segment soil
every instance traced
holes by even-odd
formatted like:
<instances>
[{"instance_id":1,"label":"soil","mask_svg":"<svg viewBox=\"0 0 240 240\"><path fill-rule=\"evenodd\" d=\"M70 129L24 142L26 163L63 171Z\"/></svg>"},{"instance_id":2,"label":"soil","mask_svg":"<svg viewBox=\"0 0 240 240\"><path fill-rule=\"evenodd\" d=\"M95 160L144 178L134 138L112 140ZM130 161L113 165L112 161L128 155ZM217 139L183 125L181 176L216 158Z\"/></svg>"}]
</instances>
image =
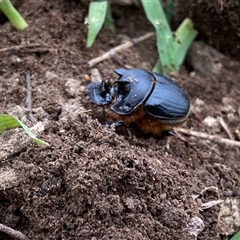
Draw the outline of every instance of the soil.
<instances>
[{"instance_id":1,"label":"soil","mask_svg":"<svg viewBox=\"0 0 240 240\"><path fill-rule=\"evenodd\" d=\"M210 45L218 49L219 51L240 61L240 18L239 20L240 12L240 1L231 0L227 1L223 0L215 0L211 1L205 0L198 1L192 0L177 0L176 3L175 13L174 20L177 27L181 23L184 18L189 17L192 19L196 28L200 33L200 38Z\"/></svg>"},{"instance_id":2,"label":"soil","mask_svg":"<svg viewBox=\"0 0 240 240\"><path fill-rule=\"evenodd\" d=\"M26 73L29 72L32 86L32 116L42 127L39 137L48 142L50 147L38 146L22 133L21 129L9 131L1 136L0 165L0 223L20 231L32 239L162 239L228 239L240 228L235 218L238 214L223 214L222 209L227 206L225 201L234 201L235 213L239 212L239 155L239 147L197 137L181 135L188 143L173 137L158 137L135 135L131 138L123 134L117 134L114 128L106 128L97 120L90 116L83 88L89 83L85 75L92 75L87 62L121 43L121 39L139 37L154 30L140 7L132 5L113 6L116 32L103 29L98 36L92 48L86 49L87 27L84 23L88 7L88 1L41 1L24 1L19 9L30 25L27 30L20 32L14 30L8 22L1 25L0 74L0 112L13 114L23 120L27 125L36 127L36 123L32 122L26 102L27 94ZM219 123L219 116L224 120L235 141L239 140L240 90L238 63L200 42L194 44L188 56L188 67L183 67L179 74L172 75L173 79L188 92L192 105L191 118L181 127L223 138L229 138L227 131ZM124 65L151 70L158 57L153 37L119 53L115 58L105 60L94 67L110 79L116 79L113 70ZM13 239L4 233L0 233L0 239ZM25 47L8 48L21 45Z\"/></svg>"}]
</instances>

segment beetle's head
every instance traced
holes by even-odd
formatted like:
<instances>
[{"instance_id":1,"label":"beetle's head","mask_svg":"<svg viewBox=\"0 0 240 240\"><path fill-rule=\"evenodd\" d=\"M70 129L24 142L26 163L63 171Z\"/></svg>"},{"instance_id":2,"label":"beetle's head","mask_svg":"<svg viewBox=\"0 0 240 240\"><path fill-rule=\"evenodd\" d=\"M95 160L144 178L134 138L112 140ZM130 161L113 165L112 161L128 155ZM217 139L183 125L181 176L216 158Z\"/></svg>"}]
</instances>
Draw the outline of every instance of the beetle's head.
<instances>
[{"instance_id":1,"label":"beetle's head","mask_svg":"<svg viewBox=\"0 0 240 240\"><path fill-rule=\"evenodd\" d=\"M149 95L152 89L153 85L153 79L152 75L148 72L144 70L138 69L114 69L115 72L119 77L114 84L115 99L114 104L110 107L113 111L120 115L124 115L131 114L136 108L140 106Z\"/></svg>"},{"instance_id":2,"label":"beetle's head","mask_svg":"<svg viewBox=\"0 0 240 240\"><path fill-rule=\"evenodd\" d=\"M113 96L112 98L112 94L111 85L109 81L104 80L101 82L94 82L89 84L86 88L90 101L98 105L107 105L111 103Z\"/></svg>"}]
</instances>

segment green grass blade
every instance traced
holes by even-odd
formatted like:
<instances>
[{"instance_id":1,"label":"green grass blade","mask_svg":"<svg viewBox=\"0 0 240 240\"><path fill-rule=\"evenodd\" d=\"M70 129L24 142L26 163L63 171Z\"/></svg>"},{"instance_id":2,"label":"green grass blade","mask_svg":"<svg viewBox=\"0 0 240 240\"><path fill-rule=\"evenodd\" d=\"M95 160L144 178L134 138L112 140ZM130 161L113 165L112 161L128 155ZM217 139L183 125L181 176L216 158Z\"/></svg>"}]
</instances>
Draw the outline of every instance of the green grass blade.
<instances>
[{"instance_id":1,"label":"green grass blade","mask_svg":"<svg viewBox=\"0 0 240 240\"><path fill-rule=\"evenodd\" d=\"M4 131L12 129L19 127L22 127L25 131L37 144L42 145L47 145L49 144L42 140L37 138L25 124L16 118L10 115L5 114L1 114L3 115L0 115L0 133L1 135Z\"/></svg>"},{"instance_id":2,"label":"green grass blade","mask_svg":"<svg viewBox=\"0 0 240 240\"><path fill-rule=\"evenodd\" d=\"M175 33L175 47L177 54L178 61L178 65L181 65L183 62L187 52L189 48L196 36L197 36L198 32L194 29L192 21L190 19L186 18L181 24L178 28Z\"/></svg>"},{"instance_id":3,"label":"green grass blade","mask_svg":"<svg viewBox=\"0 0 240 240\"><path fill-rule=\"evenodd\" d=\"M18 121L13 117L12 117L9 115L8 115L2 114L4 115L0 115L0 136L4 131L9 130L20 126Z\"/></svg>"},{"instance_id":4,"label":"green grass blade","mask_svg":"<svg viewBox=\"0 0 240 240\"><path fill-rule=\"evenodd\" d=\"M114 31L114 21L112 15L110 4L108 2L108 5L105 19L104 23L104 27L108 29L112 29L110 30Z\"/></svg>"},{"instance_id":5,"label":"green grass blade","mask_svg":"<svg viewBox=\"0 0 240 240\"><path fill-rule=\"evenodd\" d=\"M105 20L108 6L108 2L106 1L100 1L98 2L91 2L89 6L88 19L88 30L87 43L87 47L91 47L94 42L96 37L103 25Z\"/></svg>"},{"instance_id":6,"label":"green grass blade","mask_svg":"<svg viewBox=\"0 0 240 240\"><path fill-rule=\"evenodd\" d=\"M161 73L164 75L169 75L167 74L171 71L178 71L177 56L176 57L175 46L173 36L167 20L161 5L158 0L141 0L144 9L148 19L153 25L156 31L157 43L158 52L161 63L162 71Z\"/></svg>"},{"instance_id":7,"label":"green grass blade","mask_svg":"<svg viewBox=\"0 0 240 240\"><path fill-rule=\"evenodd\" d=\"M169 24L171 23L174 11L174 0L166 0L166 1L165 5L163 5L163 2L162 0L161 2L162 6L163 6L164 6L164 11Z\"/></svg>"},{"instance_id":8,"label":"green grass blade","mask_svg":"<svg viewBox=\"0 0 240 240\"><path fill-rule=\"evenodd\" d=\"M26 21L23 18L13 6L10 1L11 0L0 0L0 8L7 17L13 26L18 30L23 30L28 27L28 25Z\"/></svg>"},{"instance_id":9,"label":"green grass blade","mask_svg":"<svg viewBox=\"0 0 240 240\"><path fill-rule=\"evenodd\" d=\"M236 233L230 240L240 240L240 231Z\"/></svg>"},{"instance_id":10,"label":"green grass blade","mask_svg":"<svg viewBox=\"0 0 240 240\"><path fill-rule=\"evenodd\" d=\"M157 73L161 73L162 71L162 65L160 59L159 59L156 63L152 71Z\"/></svg>"}]
</instances>

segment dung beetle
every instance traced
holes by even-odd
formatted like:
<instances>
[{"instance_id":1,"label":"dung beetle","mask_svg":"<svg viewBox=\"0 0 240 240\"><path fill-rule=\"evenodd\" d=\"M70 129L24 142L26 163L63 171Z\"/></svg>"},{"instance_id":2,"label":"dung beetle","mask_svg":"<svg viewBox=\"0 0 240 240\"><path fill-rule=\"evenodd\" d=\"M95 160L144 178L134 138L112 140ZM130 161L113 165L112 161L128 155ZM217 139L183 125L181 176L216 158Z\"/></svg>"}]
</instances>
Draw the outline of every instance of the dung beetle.
<instances>
[{"instance_id":1,"label":"dung beetle","mask_svg":"<svg viewBox=\"0 0 240 240\"><path fill-rule=\"evenodd\" d=\"M91 83L86 88L89 98L91 102L101 106L105 106L106 112L108 116L113 123L122 123L127 127L133 123L139 127L142 132L156 135L160 135L164 131L170 131L176 126L181 125L188 117L190 109L190 101L186 92L170 79L156 73L138 69L115 69L114 71L120 77L112 84L104 81Z\"/></svg>"}]
</instances>

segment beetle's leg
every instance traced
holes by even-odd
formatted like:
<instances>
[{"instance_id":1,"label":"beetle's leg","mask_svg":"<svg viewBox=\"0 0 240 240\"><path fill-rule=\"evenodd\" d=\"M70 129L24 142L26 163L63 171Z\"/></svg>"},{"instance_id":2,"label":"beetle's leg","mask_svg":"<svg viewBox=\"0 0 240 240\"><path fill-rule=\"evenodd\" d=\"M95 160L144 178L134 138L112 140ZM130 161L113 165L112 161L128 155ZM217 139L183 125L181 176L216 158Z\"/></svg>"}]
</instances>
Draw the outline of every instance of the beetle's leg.
<instances>
[{"instance_id":1,"label":"beetle's leg","mask_svg":"<svg viewBox=\"0 0 240 240\"><path fill-rule=\"evenodd\" d=\"M176 134L173 130L170 130L162 132L167 134L165 135L172 136L173 136L177 138Z\"/></svg>"},{"instance_id":2,"label":"beetle's leg","mask_svg":"<svg viewBox=\"0 0 240 240\"><path fill-rule=\"evenodd\" d=\"M120 130L121 133L123 133L123 130L128 136L128 138L132 139L133 137L133 135L129 127L130 126L124 126L124 122L123 120L118 120L110 123L106 123L105 122L104 127L109 128L113 126L116 128L121 127L123 126L125 128L121 129L123 128L117 129Z\"/></svg>"},{"instance_id":3,"label":"beetle's leg","mask_svg":"<svg viewBox=\"0 0 240 240\"><path fill-rule=\"evenodd\" d=\"M117 121L110 123L105 123L104 126L109 128L110 127L112 126L117 127L122 126L124 122L123 120L117 120Z\"/></svg>"},{"instance_id":4,"label":"beetle's leg","mask_svg":"<svg viewBox=\"0 0 240 240\"><path fill-rule=\"evenodd\" d=\"M182 141L186 146L189 146L189 142L186 140L176 132L172 131L174 130L170 130L165 132L170 136L173 136L178 139Z\"/></svg>"},{"instance_id":5,"label":"beetle's leg","mask_svg":"<svg viewBox=\"0 0 240 240\"><path fill-rule=\"evenodd\" d=\"M185 144L186 147L189 147L193 149L198 155L202 156L202 154L190 143L180 135L176 130L176 132L169 130L171 131L167 131L168 134L175 137L177 139L181 141Z\"/></svg>"},{"instance_id":6,"label":"beetle's leg","mask_svg":"<svg viewBox=\"0 0 240 240\"><path fill-rule=\"evenodd\" d=\"M122 126L124 123L124 121L122 120L118 120L112 123L115 127L117 127Z\"/></svg>"},{"instance_id":7,"label":"beetle's leg","mask_svg":"<svg viewBox=\"0 0 240 240\"><path fill-rule=\"evenodd\" d=\"M131 139L133 138L133 135L131 131L127 125L126 131L127 130L128 137Z\"/></svg>"},{"instance_id":8,"label":"beetle's leg","mask_svg":"<svg viewBox=\"0 0 240 240\"><path fill-rule=\"evenodd\" d=\"M163 130L162 135L167 137L168 136L172 136L176 138L178 140L182 141L185 145L186 146L188 147L189 145L188 141L184 139L178 134L172 130L166 130L168 131L164 131ZM170 138L167 138L166 147L168 149L170 149Z\"/></svg>"},{"instance_id":9,"label":"beetle's leg","mask_svg":"<svg viewBox=\"0 0 240 240\"><path fill-rule=\"evenodd\" d=\"M103 107L103 116L104 122L106 119L106 113L104 105Z\"/></svg>"},{"instance_id":10,"label":"beetle's leg","mask_svg":"<svg viewBox=\"0 0 240 240\"><path fill-rule=\"evenodd\" d=\"M112 60L120 66L122 67L126 67L125 64L122 59L121 59L115 54L116 55L112 55Z\"/></svg>"}]
</instances>

